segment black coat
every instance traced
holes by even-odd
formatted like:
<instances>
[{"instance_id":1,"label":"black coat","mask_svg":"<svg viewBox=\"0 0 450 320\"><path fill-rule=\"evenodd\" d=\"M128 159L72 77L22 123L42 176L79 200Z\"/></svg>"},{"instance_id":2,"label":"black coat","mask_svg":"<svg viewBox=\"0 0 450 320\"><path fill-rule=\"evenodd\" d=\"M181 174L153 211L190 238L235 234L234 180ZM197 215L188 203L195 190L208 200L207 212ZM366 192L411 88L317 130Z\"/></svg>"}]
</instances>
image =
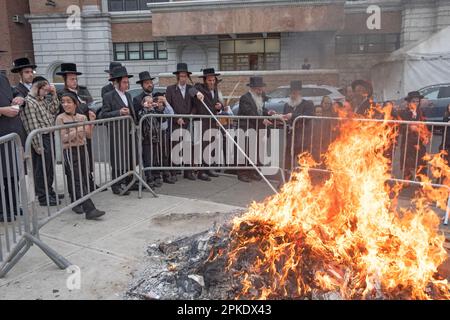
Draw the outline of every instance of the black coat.
<instances>
[{"instance_id":1,"label":"black coat","mask_svg":"<svg viewBox=\"0 0 450 320\"><path fill-rule=\"evenodd\" d=\"M185 97L183 98L181 91L177 85L172 85L167 87L166 92L166 96L167 102L171 105L173 109L175 114L184 115L191 115L194 110L194 98L190 97L189 91L194 87L188 84L187 83ZM176 122L178 118L173 118L173 130L180 126ZM185 123L184 128L188 127L189 120L184 120Z\"/></svg>"},{"instance_id":2,"label":"black coat","mask_svg":"<svg viewBox=\"0 0 450 320\"><path fill-rule=\"evenodd\" d=\"M150 93L146 93L144 90L142 93L137 96L133 98L133 105L134 111L137 116L139 115L143 108L142 104L142 100L147 96L152 96L152 94Z\"/></svg>"},{"instance_id":3,"label":"black coat","mask_svg":"<svg viewBox=\"0 0 450 320\"><path fill-rule=\"evenodd\" d=\"M250 92L248 92L242 96L239 101L239 107L238 116L268 116L268 110L263 105L262 114L258 114L258 110L255 102L254 101ZM248 127L246 120L240 120L240 128L245 129L249 128L256 129L257 120L248 120ZM258 120L258 129L264 129L265 127L262 120ZM263 95L263 101L266 101L266 97Z\"/></svg>"},{"instance_id":4,"label":"black coat","mask_svg":"<svg viewBox=\"0 0 450 320\"><path fill-rule=\"evenodd\" d=\"M418 167L425 164L423 157L426 153L426 147L423 142L419 137L419 134L415 131L411 129L411 125L400 125L401 141L401 167L405 166L406 175L409 173L413 174L412 170L416 167L416 162ZM404 109L399 111L398 116L400 120L407 121L413 121L422 122L426 120L420 108L418 107L415 118L412 112L408 107Z\"/></svg>"},{"instance_id":5,"label":"black coat","mask_svg":"<svg viewBox=\"0 0 450 320\"><path fill-rule=\"evenodd\" d=\"M303 152L307 151L311 151L311 135L313 134L312 127L312 120L298 120L295 124L295 137L292 137L292 132L288 136L288 142L289 148L294 138L294 148L296 155ZM315 116L315 111L314 102L307 100L302 100L300 104L294 107L293 107L286 103L284 107L283 113L286 114L292 113L292 117L288 124L293 127L294 120L302 116ZM320 144L320 141L317 143Z\"/></svg>"},{"instance_id":6,"label":"black coat","mask_svg":"<svg viewBox=\"0 0 450 320\"><path fill-rule=\"evenodd\" d=\"M204 84L197 84L196 83L195 88L204 95L204 101L207 106L212 113L216 115L220 112L215 107L216 104L219 103L223 106L221 102L219 100L219 94L217 88L214 91L214 97L212 97L211 93L208 89ZM196 98L194 100L194 105L193 112L194 114L205 115L210 115L210 113L205 107L201 101Z\"/></svg>"},{"instance_id":7,"label":"black coat","mask_svg":"<svg viewBox=\"0 0 450 320\"><path fill-rule=\"evenodd\" d=\"M102 87L101 91L101 95L102 99L104 98L105 94L114 90L115 89L112 83L108 83L110 84L103 86L105 87Z\"/></svg>"},{"instance_id":8,"label":"black coat","mask_svg":"<svg viewBox=\"0 0 450 320\"><path fill-rule=\"evenodd\" d=\"M12 133L17 133L21 139L24 146L26 135L22 123L20 116L18 116L11 118L4 116L0 116L0 137ZM8 80L4 75L0 74L0 107L10 106L13 98L13 92L11 88L10 84ZM3 147L0 147L0 156L2 160L2 165L1 169L3 173L3 176L5 176L5 172L13 172L12 161L12 156L10 151L9 153L10 157L10 164L9 168L7 167L5 159L6 159L5 151Z\"/></svg>"},{"instance_id":9,"label":"black coat","mask_svg":"<svg viewBox=\"0 0 450 320\"><path fill-rule=\"evenodd\" d=\"M28 95L29 91L27 87L21 83L19 83L15 88L14 86L13 92L13 96L14 98L19 97L25 98Z\"/></svg>"},{"instance_id":10,"label":"black coat","mask_svg":"<svg viewBox=\"0 0 450 320\"><path fill-rule=\"evenodd\" d=\"M121 121L111 124L106 124L109 129L110 147L110 160L112 168L121 172L133 169L131 166L132 162L132 137L130 133L132 129L131 124L127 121ZM103 106L100 115L101 119L120 117L120 109L125 108L126 107L116 90L106 93L103 99ZM137 124L137 118L133 106L131 96L127 91L126 95L128 102L128 107L131 116Z\"/></svg>"}]
</instances>

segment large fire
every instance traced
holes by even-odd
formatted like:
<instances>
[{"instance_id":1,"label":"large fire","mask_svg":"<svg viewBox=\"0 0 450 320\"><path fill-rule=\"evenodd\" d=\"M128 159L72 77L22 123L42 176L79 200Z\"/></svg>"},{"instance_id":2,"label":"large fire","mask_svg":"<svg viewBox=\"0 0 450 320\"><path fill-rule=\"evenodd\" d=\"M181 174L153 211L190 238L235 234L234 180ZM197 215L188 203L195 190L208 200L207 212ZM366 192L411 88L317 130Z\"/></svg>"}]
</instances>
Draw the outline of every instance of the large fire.
<instances>
[{"instance_id":1,"label":"large fire","mask_svg":"<svg viewBox=\"0 0 450 320\"><path fill-rule=\"evenodd\" d=\"M311 296L315 291L326 292L335 292L345 299L450 299L450 286L446 280L437 278L437 268L448 258L444 245L445 237L439 233L440 220L431 207L433 203L445 209L448 190L423 187L415 195L410 208L399 208L396 203L400 187L387 182L390 178L390 160L383 155L390 147L398 131L394 125L383 122L367 122L350 120L342 123L339 136L330 146L323 160L330 174L325 183L318 185L312 183L308 170L318 165L306 153L299 157L302 169L294 173L289 183L284 186L279 194L272 196L263 203L253 203L247 213L233 221L228 268L236 267L236 262L251 252L255 253L250 266L237 274L242 281L242 291L239 298L263 299L280 298L302 298ZM429 160L434 177L450 177L450 169L439 154ZM424 175L421 181L430 182Z\"/></svg>"}]
</instances>

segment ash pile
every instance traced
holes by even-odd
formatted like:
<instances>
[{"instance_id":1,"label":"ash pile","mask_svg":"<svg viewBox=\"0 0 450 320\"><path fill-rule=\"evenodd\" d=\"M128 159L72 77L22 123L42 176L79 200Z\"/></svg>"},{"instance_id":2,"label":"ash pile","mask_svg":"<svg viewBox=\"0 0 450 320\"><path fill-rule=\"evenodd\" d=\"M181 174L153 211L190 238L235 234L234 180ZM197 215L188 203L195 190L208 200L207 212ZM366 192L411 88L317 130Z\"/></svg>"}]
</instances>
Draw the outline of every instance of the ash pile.
<instances>
[{"instance_id":1,"label":"ash pile","mask_svg":"<svg viewBox=\"0 0 450 320\"><path fill-rule=\"evenodd\" d=\"M133 282L126 294L125 299L164 300L176 300L181 299L190 300L197 299L201 300L234 299L241 285L239 279L232 276L230 272L226 272L227 257L224 253L229 246L230 240L229 236L231 229L231 224L226 224L219 227L215 226L204 232L170 242L164 242L150 245L147 251L149 257L146 267L138 277Z\"/></svg>"}]
</instances>

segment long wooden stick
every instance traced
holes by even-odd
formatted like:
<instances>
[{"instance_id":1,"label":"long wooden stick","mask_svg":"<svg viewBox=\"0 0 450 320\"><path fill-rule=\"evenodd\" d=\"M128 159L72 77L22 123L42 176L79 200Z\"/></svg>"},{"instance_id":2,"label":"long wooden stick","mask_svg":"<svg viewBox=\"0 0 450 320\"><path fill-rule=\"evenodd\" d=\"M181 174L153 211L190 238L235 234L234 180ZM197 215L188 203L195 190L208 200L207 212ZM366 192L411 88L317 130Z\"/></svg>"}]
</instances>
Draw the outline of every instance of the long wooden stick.
<instances>
[{"instance_id":1,"label":"long wooden stick","mask_svg":"<svg viewBox=\"0 0 450 320\"><path fill-rule=\"evenodd\" d=\"M235 85L232 91L228 97L226 104L226 106L229 106L229 103L231 98L239 85L240 85L241 81L240 79Z\"/></svg>"}]
</instances>

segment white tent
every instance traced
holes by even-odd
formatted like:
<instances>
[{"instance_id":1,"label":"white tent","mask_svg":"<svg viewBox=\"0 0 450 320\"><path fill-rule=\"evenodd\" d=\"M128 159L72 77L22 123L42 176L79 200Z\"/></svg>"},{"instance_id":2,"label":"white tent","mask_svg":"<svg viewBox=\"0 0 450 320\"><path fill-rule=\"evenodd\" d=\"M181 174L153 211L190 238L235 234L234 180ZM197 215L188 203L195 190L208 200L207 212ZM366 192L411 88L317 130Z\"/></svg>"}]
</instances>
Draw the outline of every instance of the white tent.
<instances>
[{"instance_id":1,"label":"white tent","mask_svg":"<svg viewBox=\"0 0 450 320\"><path fill-rule=\"evenodd\" d=\"M374 86L375 97L380 101L392 100L399 99L406 96L408 92L420 89L426 86L431 85L450 82L450 26L436 33L430 37L402 48L394 52L386 59L372 68L372 79Z\"/></svg>"}]
</instances>

